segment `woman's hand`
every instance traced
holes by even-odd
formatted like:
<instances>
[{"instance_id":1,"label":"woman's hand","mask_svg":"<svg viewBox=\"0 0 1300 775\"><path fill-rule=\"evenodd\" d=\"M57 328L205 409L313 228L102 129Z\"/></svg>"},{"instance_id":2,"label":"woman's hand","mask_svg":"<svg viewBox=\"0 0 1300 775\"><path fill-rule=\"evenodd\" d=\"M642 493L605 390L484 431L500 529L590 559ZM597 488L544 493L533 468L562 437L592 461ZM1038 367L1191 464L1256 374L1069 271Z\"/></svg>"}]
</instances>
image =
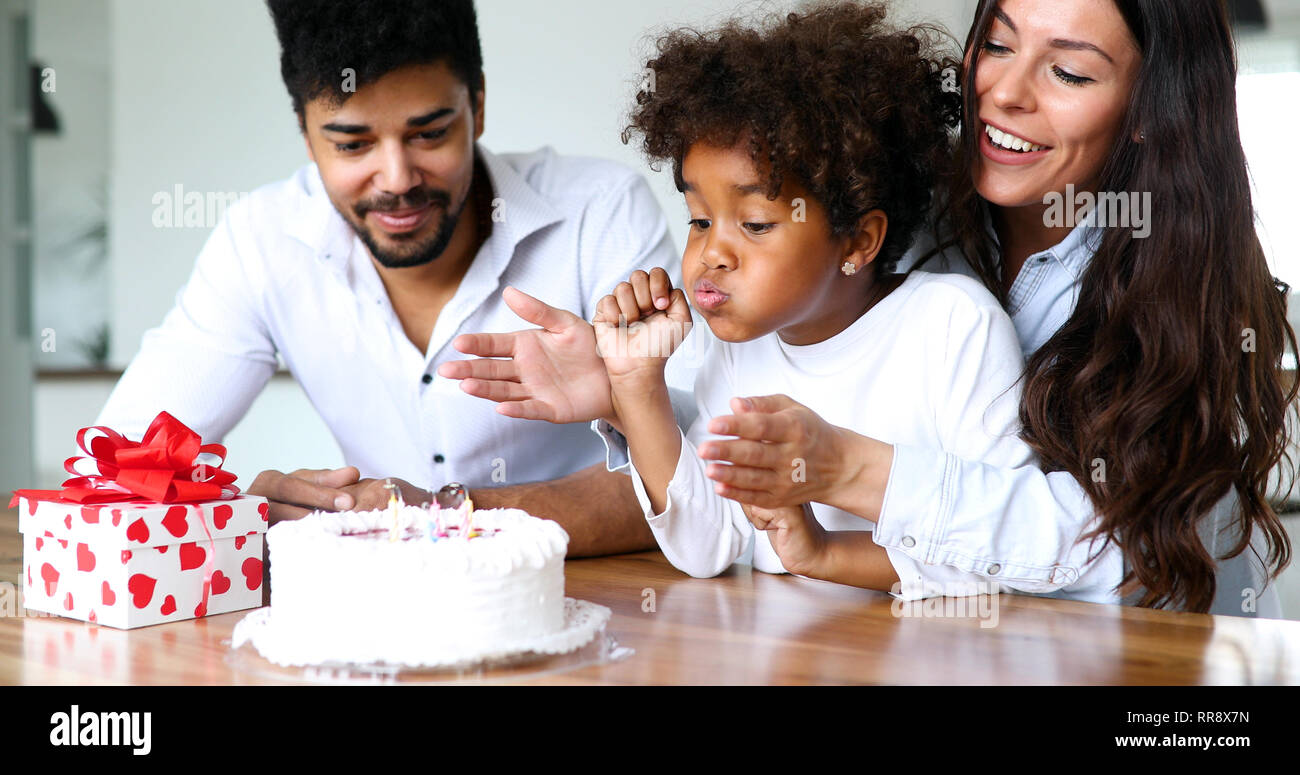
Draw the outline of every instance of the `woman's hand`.
<instances>
[{"instance_id":1,"label":"woman's hand","mask_svg":"<svg viewBox=\"0 0 1300 775\"><path fill-rule=\"evenodd\" d=\"M560 423L585 422L610 416L612 412L609 383L603 363L597 352L594 330L590 324L570 312L550 306L514 288L506 288L502 295L509 307L524 320L541 328L502 334L465 334L452 341L456 350L481 357L477 360L449 361L438 367L438 374L444 377L461 380L461 389L468 394L500 403L497 412L511 417Z\"/></svg>"},{"instance_id":2,"label":"woman's hand","mask_svg":"<svg viewBox=\"0 0 1300 775\"><path fill-rule=\"evenodd\" d=\"M684 340L692 325L689 305L681 289L673 289L667 271L656 267L648 274L642 271L635 271L628 281L618 285L613 293L605 297L598 303L596 316L593 320L598 351L613 389L618 390L618 383L629 382L640 386L640 380L662 381L667 359Z\"/></svg>"},{"instance_id":3,"label":"woman's hand","mask_svg":"<svg viewBox=\"0 0 1300 775\"><path fill-rule=\"evenodd\" d=\"M823 578L828 551L828 532L816 520L808 503L771 509L755 506L741 506L744 512L756 529L766 531L770 541L784 568L790 573L817 578Z\"/></svg>"},{"instance_id":4,"label":"woman's hand","mask_svg":"<svg viewBox=\"0 0 1300 775\"><path fill-rule=\"evenodd\" d=\"M717 461L705 469L718 494L745 504L771 509L815 502L824 503L873 521L878 515L892 462L893 446L830 424L810 409L783 395L731 399L731 407L736 414L715 417L709 422L708 431L716 435L735 436L735 440L709 441L700 445L698 453L703 460Z\"/></svg>"}]
</instances>

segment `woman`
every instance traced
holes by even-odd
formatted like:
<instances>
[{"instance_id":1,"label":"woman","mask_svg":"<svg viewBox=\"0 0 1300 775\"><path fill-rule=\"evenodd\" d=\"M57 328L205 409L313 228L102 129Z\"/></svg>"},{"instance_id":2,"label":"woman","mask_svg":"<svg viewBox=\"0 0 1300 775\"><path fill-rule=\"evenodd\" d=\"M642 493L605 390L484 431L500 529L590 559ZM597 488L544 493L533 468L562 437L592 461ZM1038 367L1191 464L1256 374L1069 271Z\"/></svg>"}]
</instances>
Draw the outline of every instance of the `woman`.
<instances>
[{"instance_id":1,"label":"woman","mask_svg":"<svg viewBox=\"0 0 1300 775\"><path fill-rule=\"evenodd\" d=\"M1288 538L1267 500L1268 475L1286 449L1284 413L1296 390L1284 390L1278 370L1286 339L1295 339L1285 322L1285 291L1277 289L1255 235L1247 171L1236 125L1234 43L1222 3L1212 0L1119 0L1104 7L1081 0L983 0L968 37L962 168L970 172L953 186L947 218L970 269L1007 302L1028 357L1021 413L1023 436L1039 456L1042 470L1000 471L916 449L869 452L862 459L891 463L865 467L856 483L865 501L886 501L877 521L877 543L928 533L932 559L968 557L970 567L1036 566L1047 586L1079 569L1066 546L945 545L944 538L968 525L1034 511L1119 547L1124 561L1121 591L1139 605L1225 613L1261 613L1261 583L1240 579L1279 573L1289 560ZM1133 207L1126 222L1068 227L1055 222L1051 204L1070 190L1126 195ZM1265 575L1242 571L1263 547ZM936 527L952 503L955 521ZM727 470L718 480L728 482L745 474ZM1149 191L1150 211L1138 215Z\"/></svg>"},{"instance_id":2,"label":"woman","mask_svg":"<svg viewBox=\"0 0 1300 775\"><path fill-rule=\"evenodd\" d=\"M734 439L707 445L700 454L723 463L709 469L720 493L758 509L788 510L810 499L808 483L793 482L788 465L754 465L755 460L804 460L808 470L828 471L825 483L856 500L851 512L875 521L874 541L930 564L942 564L1045 593L1102 590L1077 597L1204 612L1276 615L1276 593L1262 585L1289 563L1290 542L1267 500L1268 475L1286 450L1285 412L1296 391L1284 389L1278 369L1286 341L1295 339L1285 322L1285 293L1272 278L1255 234L1247 171L1237 131L1234 53L1230 27L1220 0L981 0L967 41L961 162L942 217L943 255L924 255L918 265L932 271L961 271L977 276L1006 303L1028 358L1021 411L1022 435L1040 457L1040 467L1005 469L855 435L846 441L814 413L782 396L736 402L737 415L718 419ZM547 404L545 379L521 366L510 395ZM1087 196L1105 202L1091 221L1073 222ZM464 383L466 391L492 398L487 381ZM535 416L563 421L552 405Z\"/></svg>"}]
</instances>

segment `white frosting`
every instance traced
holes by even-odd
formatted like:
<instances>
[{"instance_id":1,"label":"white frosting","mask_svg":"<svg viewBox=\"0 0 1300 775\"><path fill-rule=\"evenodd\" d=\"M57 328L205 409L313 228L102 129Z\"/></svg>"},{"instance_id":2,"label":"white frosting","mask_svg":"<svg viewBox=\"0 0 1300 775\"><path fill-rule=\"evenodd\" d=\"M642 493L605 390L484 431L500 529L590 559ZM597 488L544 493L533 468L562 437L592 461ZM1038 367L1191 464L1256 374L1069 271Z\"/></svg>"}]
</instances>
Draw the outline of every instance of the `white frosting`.
<instances>
[{"instance_id":1,"label":"white frosting","mask_svg":"<svg viewBox=\"0 0 1300 775\"><path fill-rule=\"evenodd\" d=\"M569 537L559 525L513 509L475 510L472 525L485 534L468 540L457 535L432 541L423 530L428 509L410 506L399 509L400 541L390 541L391 511L312 513L298 520L280 522L267 532L271 571L271 609L274 637L257 638L255 644L264 657L280 664L385 663L418 666L444 665L513 653L566 628L563 563ZM457 511L441 511L445 527L460 527Z\"/></svg>"}]
</instances>

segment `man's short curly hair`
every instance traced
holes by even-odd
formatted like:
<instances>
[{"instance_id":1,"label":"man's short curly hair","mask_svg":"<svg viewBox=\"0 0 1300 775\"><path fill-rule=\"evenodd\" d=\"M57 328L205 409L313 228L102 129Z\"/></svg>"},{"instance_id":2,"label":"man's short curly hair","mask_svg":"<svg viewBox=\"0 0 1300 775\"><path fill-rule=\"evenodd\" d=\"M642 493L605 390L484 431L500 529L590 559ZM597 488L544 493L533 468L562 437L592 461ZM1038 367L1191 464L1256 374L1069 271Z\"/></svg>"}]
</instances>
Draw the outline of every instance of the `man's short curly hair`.
<instances>
[{"instance_id":1,"label":"man's short curly hair","mask_svg":"<svg viewBox=\"0 0 1300 775\"><path fill-rule=\"evenodd\" d=\"M660 37L622 138L626 143L635 135L654 166L671 159L677 187L683 189L682 160L697 141L725 148L747 140L752 159L766 179L769 199L777 196L787 176L801 183L826 209L834 236L850 234L862 216L878 208L887 214L889 224L885 241L875 262L877 274L893 271L930 209L932 189L952 158L950 130L959 122L960 98L955 89L961 63L938 53L948 36L937 28L922 25L901 32L887 25L884 5L840 2L812 5L796 13L772 16L756 25L735 19L710 32L679 28Z\"/></svg>"},{"instance_id":2,"label":"man's short curly hair","mask_svg":"<svg viewBox=\"0 0 1300 775\"><path fill-rule=\"evenodd\" d=\"M445 61L453 73L469 87L472 105L483 82L482 52L473 0L266 0L281 47L281 74L301 124L306 103L327 94L332 105L342 105L351 95L344 88L346 67L355 72L354 87L360 88L401 67Z\"/></svg>"}]
</instances>

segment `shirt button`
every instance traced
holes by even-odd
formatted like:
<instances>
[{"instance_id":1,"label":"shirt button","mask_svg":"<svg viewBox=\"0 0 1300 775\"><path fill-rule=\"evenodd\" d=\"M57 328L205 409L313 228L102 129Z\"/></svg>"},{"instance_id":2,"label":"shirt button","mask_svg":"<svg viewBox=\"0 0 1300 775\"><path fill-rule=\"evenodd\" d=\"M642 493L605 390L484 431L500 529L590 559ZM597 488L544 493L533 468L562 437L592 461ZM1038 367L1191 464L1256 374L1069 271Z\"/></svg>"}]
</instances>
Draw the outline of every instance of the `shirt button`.
<instances>
[{"instance_id":1,"label":"shirt button","mask_svg":"<svg viewBox=\"0 0 1300 775\"><path fill-rule=\"evenodd\" d=\"M430 384L433 380L433 375L425 373L421 379L424 384Z\"/></svg>"},{"instance_id":2,"label":"shirt button","mask_svg":"<svg viewBox=\"0 0 1300 775\"><path fill-rule=\"evenodd\" d=\"M1000 564L994 563L987 568L987 574L991 576L996 575L1000 572L1001 568Z\"/></svg>"},{"instance_id":3,"label":"shirt button","mask_svg":"<svg viewBox=\"0 0 1300 775\"><path fill-rule=\"evenodd\" d=\"M445 462L445 457L440 453L433 455L433 461L438 464L441 464Z\"/></svg>"},{"instance_id":4,"label":"shirt button","mask_svg":"<svg viewBox=\"0 0 1300 775\"><path fill-rule=\"evenodd\" d=\"M1049 260L1050 256L1043 256L1039 258L1039 263L1047 263Z\"/></svg>"},{"instance_id":5,"label":"shirt button","mask_svg":"<svg viewBox=\"0 0 1300 775\"><path fill-rule=\"evenodd\" d=\"M901 542L904 547L910 548L914 547L916 542L914 538L910 536L905 536Z\"/></svg>"}]
</instances>

